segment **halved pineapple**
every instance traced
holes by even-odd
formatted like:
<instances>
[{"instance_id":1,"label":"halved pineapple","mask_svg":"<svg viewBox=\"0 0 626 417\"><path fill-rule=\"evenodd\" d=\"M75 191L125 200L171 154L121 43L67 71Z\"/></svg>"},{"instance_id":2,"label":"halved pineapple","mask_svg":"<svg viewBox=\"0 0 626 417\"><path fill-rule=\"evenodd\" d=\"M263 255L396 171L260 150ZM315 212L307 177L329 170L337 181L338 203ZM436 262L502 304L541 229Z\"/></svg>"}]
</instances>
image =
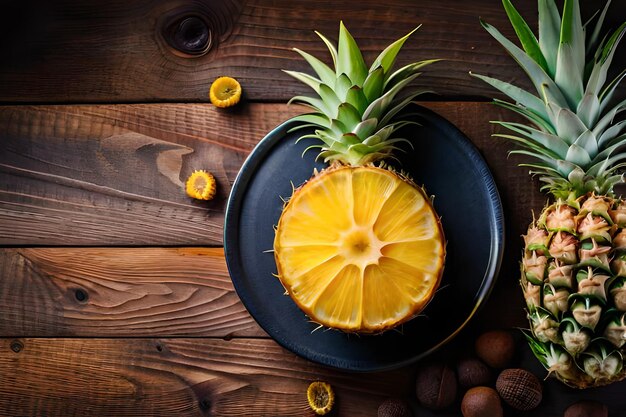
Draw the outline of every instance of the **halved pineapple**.
<instances>
[{"instance_id":1,"label":"halved pineapple","mask_svg":"<svg viewBox=\"0 0 626 417\"><path fill-rule=\"evenodd\" d=\"M331 165L300 186L285 206L276 228L274 247L278 276L292 299L312 320L330 328L359 333L376 333L390 329L418 314L433 296L441 277L445 255L443 234L437 217L426 194L411 181L387 166L399 143L411 142L400 134L414 135L403 127L417 124L405 109L422 91L407 88L425 66L437 60L415 62L394 70L397 54L413 31L386 47L368 68L354 39L341 21L337 46L323 35L316 32L327 46L334 64L332 68L308 53L295 49L311 66L316 75L290 71L286 72L313 89L317 97L297 96L292 99L309 107L313 112L294 117L291 121L295 123L291 130L306 129L299 139L316 139L316 143L308 148L320 148L319 158Z\"/></svg>"},{"instance_id":2,"label":"halved pineapple","mask_svg":"<svg viewBox=\"0 0 626 417\"><path fill-rule=\"evenodd\" d=\"M351 332L370 333L381 332L412 318L422 310L434 294L442 274L445 252L443 235L439 220L428 198L423 191L409 180L389 170L369 165L358 167L337 164L314 177L296 191L285 207L278 225L274 245L275 257L280 280L296 303L312 320L325 326Z\"/></svg>"}]
</instances>

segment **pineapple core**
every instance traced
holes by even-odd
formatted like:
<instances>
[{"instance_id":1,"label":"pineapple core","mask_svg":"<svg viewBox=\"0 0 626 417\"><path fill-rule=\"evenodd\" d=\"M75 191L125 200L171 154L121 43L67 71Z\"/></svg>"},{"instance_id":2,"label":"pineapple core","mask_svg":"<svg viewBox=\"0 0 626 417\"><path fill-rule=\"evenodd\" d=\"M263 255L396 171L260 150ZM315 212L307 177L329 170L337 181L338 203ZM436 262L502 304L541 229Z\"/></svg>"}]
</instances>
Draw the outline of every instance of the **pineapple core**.
<instances>
[{"instance_id":1,"label":"pineapple core","mask_svg":"<svg viewBox=\"0 0 626 417\"><path fill-rule=\"evenodd\" d=\"M338 242L338 251L345 259L351 259L352 263L359 266L362 271L370 264L377 264L382 255L381 250L384 244L376 236L373 232L372 228L365 228L357 227L356 230L352 230L345 234Z\"/></svg>"}]
</instances>

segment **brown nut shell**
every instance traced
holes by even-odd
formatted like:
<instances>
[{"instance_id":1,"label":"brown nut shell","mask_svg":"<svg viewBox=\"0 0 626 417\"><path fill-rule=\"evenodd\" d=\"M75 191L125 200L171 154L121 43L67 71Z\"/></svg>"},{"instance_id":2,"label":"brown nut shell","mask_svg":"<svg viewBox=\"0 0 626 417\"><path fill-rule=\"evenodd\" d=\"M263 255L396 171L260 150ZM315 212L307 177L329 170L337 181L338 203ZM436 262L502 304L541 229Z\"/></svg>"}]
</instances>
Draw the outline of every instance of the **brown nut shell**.
<instances>
[{"instance_id":1,"label":"brown nut shell","mask_svg":"<svg viewBox=\"0 0 626 417\"><path fill-rule=\"evenodd\" d=\"M527 411L536 408L540 403L542 399L542 385L538 378L533 374L523 369L505 369L499 375L496 382L496 390L503 400L512 407L518 410Z\"/></svg>"},{"instance_id":2,"label":"brown nut shell","mask_svg":"<svg viewBox=\"0 0 626 417\"><path fill-rule=\"evenodd\" d=\"M469 388L477 386L486 386L491 384L494 378L492 370L482 361L480 359L473 357L467 357L459 360L457 364L457 376L459 385L464 388Z\"/></svg>"},{"instance_id":3,"label":"brown nut shell","mask_svg":"<svg viewBox=\"0 0 626 417\"><path fill-rule=\"evenodd\" d=\"M503 417L503 409L499 395L493 388L482 386L477 386L469 389L465 394L462 400L461 407L461 412L464 417Z\"/></svg>"},{"instance_id":4,"label":"brown nut shell","mask_svg":"<svg viewBox=\"0 0 626 417\"><path fill-rule=\"evenodd\" d=\"M583 400L572 404L566 409L564 413L564 417L608 417L608 409L606 405L596 401L587 400Z\"/></svg>"},{"instance_id":5,"label":"brown nut shell","mask_svg":"<svg viewBox=\"0 0 626 417\"><path fill-rule=\"evenodd\" d=\"M443 363L437 362L433 362L424 365L418 369L416 381L416 394L419 401L423 406L432 410L440 410L449 406L455 401L457 393L457 382L455 373L450 367Z\"/></svg>"},{"instance_id":6,"label":"brown nut shell","mask_svg":"<svg viewBox=\"0 0 626 417\"><path fill-rule=\"evenodd\" d=\"M380 417L413 417L413 414L409 406L406 401L396 398L389 398L379 405L377 416Z\"/></svg>"},{"instance_id":7,"label":"brown nut shell","mask_svg":"<svg viewBox=\"0 0 626 417\"><path fill-rule=\"evenodd\" d=\"M489 366L496 369L503 369L511 365L516 350L515 339L510 331L502 330L493 330L482 333L477 339L475 343L475 350L478 357Z\"/></svg>"}]
</instances>

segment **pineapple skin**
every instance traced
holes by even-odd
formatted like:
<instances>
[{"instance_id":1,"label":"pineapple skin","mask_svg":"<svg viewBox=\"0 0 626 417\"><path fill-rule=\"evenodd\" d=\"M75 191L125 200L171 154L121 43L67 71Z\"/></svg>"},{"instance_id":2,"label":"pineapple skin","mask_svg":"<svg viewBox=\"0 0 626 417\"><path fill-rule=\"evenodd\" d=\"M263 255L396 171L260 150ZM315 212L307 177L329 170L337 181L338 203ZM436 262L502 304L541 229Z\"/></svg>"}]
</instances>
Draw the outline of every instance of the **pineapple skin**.
<instances>
[{"instance_id":1,"label":"pineapple skin","mask_svg":"<svg viewBox=\"0 0 626 417\"><path fill-rule=\"evenodd\" d=\"M625 181L626 153L622 151L626 145L625 124L617 115L626 109L626 100L613 101L616 88L626 77L626 70L611 78L608 74L621 39L626 35L626 22L606 32L603 26L611 4L610 0L588 20L583 19L579 0L565 0L560 11L556 0L541 0L538 4L537 36L510 0L501 0L517 39L510 40L496 28L481 20L482 27L511 55L533 83L533 90L526 90L505 81L470 73L503 93L508 100L494 99L494 103L523 117L523 122L492 121L507 131L493 135L514 142L518 146L510 153L524 155L529 159L519 165L528 168L554 200L528 228L521 267L521 285L527 306L530 328L524 334L535 356L551 374L572 387L584 388L610 384L625 377L623 358L626 338L624 288L626 251L624 225L624 201L614 196L614 186Z\"/></svg>"},{"instance_id":2,"label":"pineapple skin","mask_svg":"<svg viewBox=\"0 0 626 417\"><path fill-rule=\"evenodd\" d=\"M626 260L626 199L588 193L574 200L559 200L545 207L537 220L531 223L525 236L520 283L526 303L530 330L527 337L531 347L549 371L568 386L579 388L607 385L626 378L626 368L622 367L622 359L626 352Z\"/></svg>"}]
</instances>

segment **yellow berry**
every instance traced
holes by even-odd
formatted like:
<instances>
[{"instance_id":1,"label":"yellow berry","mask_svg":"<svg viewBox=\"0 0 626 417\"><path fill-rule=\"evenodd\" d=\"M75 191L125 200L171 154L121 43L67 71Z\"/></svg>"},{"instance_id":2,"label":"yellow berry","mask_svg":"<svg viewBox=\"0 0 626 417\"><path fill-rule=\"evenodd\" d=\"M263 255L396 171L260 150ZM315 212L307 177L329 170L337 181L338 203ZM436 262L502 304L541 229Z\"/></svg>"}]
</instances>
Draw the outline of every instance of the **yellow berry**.
<instances>
[{"instance_id":1,"label":"yellow berry","mask_svg":"<svg viewBox=\"0 0 626 417\"><path fill-rule=\"evenodd\" d=\"M216 180L212 174L203 170L195 170L189 177L186 182L186 191L187 195L193 198L201 200L209 200L213 199L216 193Z\"/></svg>"},{"instance_id":2,"label":"yellow berry","mask_svg":"<svg viewBox=\"0 0 626 417\"><path fill-rule=\"evenodd\" d=\"M211 103L217 107L224 108L234 106L240 101L242 90L238 81L230 77L218 77L212 84L210 88L209 95Z\"/></svg>"},{"instance_id":3,"label":"yellow berry","mask_svg":"<svg viewBox=\"0 0 626 417\"><path fill-rule=\"evenodd\" d=\"M334 403L334 393L331 386L328 383L320 381L315 381L308 386L307 393L307 399L310 406L317 415L324 415L330 412Z\"/></svg>"}]
</instances>

